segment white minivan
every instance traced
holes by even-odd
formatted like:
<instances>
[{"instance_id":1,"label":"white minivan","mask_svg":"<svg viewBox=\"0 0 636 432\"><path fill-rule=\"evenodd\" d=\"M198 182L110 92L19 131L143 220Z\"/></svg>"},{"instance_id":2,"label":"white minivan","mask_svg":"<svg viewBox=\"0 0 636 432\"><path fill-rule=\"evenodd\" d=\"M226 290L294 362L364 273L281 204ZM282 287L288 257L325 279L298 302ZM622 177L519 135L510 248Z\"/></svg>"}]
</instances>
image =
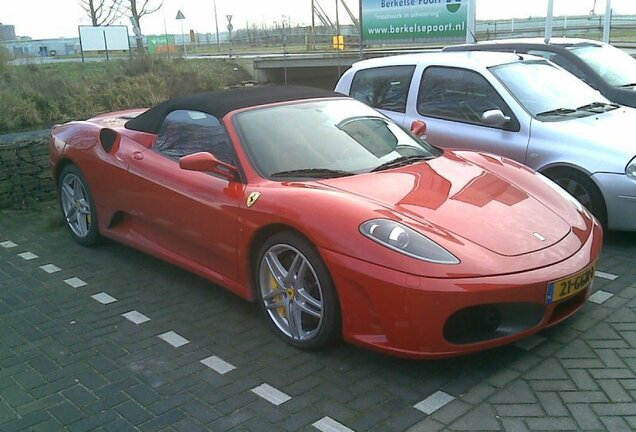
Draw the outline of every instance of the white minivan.
<instances>
[{"instance_id":1,"label":"white minivan","mask_svg":"<svg viewBox=\"0 0 636 432\"><path fill-rule=\"evenodd\" d=\"M408 129L415 120L423 120L427 125L427 141L439 147L471 149L505 156L527 165L551 178L586 206L609 229L636 231L636 138L631 130L636 124L636 109L613 104L592 88L555 64L536 56L489 52L432 52L379 58L358 62L341 77L335 90L365 102Z\"/></svg>"}]
</instances>

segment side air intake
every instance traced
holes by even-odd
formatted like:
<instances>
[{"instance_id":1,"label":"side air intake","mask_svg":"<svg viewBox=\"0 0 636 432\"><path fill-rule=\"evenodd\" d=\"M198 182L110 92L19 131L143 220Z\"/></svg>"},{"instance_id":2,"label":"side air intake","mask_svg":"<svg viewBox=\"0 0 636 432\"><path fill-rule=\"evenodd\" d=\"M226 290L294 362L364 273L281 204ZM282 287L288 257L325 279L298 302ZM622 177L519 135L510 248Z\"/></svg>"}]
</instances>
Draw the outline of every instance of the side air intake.
<instances>
[{"instance_id":1,"label":"side air intake","mask_svg":"<svg viewBox=\"0 0 636 432\"><path fill-rule=\"evenodd\" d=\"M110 129L102 129L99 136L100 142L104 150L108 153L110 153L114 146L117 142L120 136L114 130Z\"/></svg>"}]
</instances>

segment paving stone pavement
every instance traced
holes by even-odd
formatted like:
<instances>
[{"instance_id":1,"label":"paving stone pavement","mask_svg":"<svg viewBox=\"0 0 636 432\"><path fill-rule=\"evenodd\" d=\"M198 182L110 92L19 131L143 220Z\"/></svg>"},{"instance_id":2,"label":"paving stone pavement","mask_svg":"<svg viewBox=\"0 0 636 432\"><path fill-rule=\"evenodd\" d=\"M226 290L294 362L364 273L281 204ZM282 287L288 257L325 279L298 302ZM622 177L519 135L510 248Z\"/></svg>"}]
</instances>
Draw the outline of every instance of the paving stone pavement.
<instances>
[{"instance_id":1,"label":"paving stone pavement","mask_svg":"<svg viewBox=\"0 0 636 432\"><path fill-rule=\"evenodd\" d=\"M257 307L185 271L111 241L89 249L74 244L64 229L53 226L48 218L29 211L0 211L0 430L4 432L29 430L170 431L433 431L553 431L557 430L626 431L636 430L636 234L609 233L598 267L605 275L595 278L594 288L599 294L567 322L513 345L474 355L440 361L406 361L369 352L343 343L322 351L304 352L288 347L269 330Z\"/></svg>"}]
</instances>

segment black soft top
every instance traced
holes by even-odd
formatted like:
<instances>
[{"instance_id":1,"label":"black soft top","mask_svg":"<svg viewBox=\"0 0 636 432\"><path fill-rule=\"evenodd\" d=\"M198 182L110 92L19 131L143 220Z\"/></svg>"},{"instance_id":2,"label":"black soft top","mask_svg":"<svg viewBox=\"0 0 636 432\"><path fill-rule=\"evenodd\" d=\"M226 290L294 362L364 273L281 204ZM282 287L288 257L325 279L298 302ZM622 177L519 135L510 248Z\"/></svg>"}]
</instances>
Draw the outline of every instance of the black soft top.
<instances>
[{"instance_id":1,"label":"black soft top","mask_svg":"<svg viewBox=\"0 0 636 432\"><path fill-rule=\"evenodd\" d=\"M224 91L201 93L189 96L172 99L161 103L149 109L133 119L126 122L125 128L150 133L158 133L165 117L171 112L177 110L191 110L205 112L219 119L223 118L227 113L239 109L248 107L295 100L336 97L343 97L342 94L315 88L298 86L262 86L264 87L241 88Z\"/></svg>"}]
</instances>

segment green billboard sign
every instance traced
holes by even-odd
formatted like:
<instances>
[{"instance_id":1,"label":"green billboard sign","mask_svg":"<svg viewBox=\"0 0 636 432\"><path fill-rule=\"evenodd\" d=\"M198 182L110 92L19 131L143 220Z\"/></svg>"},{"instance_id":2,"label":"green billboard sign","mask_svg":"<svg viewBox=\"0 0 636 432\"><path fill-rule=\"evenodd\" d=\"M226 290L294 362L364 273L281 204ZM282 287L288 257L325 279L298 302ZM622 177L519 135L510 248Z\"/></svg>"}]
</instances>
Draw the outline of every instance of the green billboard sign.
<instances>
[{"instance_id":1,"label":"green billboard sign","mask_svg":"<svg viewBox=\"0 0 636 432\"><path fill-rule=\"evenodd\" d=\"M377 42L387 43L394 42L409 42L425 40L457 40L466 38L468 0L360 0L362 37L364 42L370 43Z\"/></svg>"},{"instance_id":2,"label":"green billboard sign","mask_svg":"<svg viewBox=\"0 0 636 432\"><path fill-rule=\"evenodd\" d=\"M160 54L168 52L175 52L175 39L174 35L151 35L146 37L148 50L149 54Z\"/></svg>"}]
</instances>

